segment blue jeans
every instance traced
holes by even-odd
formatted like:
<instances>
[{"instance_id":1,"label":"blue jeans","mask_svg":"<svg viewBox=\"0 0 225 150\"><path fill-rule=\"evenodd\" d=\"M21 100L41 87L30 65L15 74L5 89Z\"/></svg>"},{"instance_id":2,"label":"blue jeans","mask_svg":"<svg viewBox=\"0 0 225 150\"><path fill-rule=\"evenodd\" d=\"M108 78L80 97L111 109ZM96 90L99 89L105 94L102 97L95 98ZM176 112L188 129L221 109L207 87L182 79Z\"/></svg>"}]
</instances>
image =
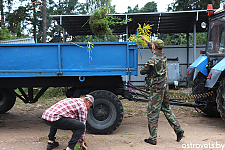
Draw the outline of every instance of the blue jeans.
<instances>
[{"instance_id":1,"label":"blue jeans","mask_svg":"<svg viewBox=\"0 0 225 150\"><path fill-rule=\"evenodd\" d=\"M58 120L53 122L48 121L44 119L43 119L46 124L50 126L50 132L48 136L50 141L55 141L55 135L57 131L57 129L68 130L74 130L71 140L68 143L68 147L71 149L73 149L82 135L85 129L85 125L84 123L79 121L75 119L62 117Z\"/></svg>"}]
</instances>

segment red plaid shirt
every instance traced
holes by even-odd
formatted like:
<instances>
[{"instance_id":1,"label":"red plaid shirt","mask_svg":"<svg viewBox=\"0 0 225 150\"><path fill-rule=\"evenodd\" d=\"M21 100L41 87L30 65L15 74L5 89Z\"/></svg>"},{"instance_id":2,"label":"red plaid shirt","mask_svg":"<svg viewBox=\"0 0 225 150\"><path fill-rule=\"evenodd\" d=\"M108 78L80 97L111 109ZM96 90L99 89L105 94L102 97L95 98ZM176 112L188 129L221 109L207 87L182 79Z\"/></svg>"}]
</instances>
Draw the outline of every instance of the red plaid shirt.
<instances>
[{"instance_id":1,"label":"red plaid shirt","mask_svg":"<svg viewBox=\"0 0 225 150\"><path fill-rule=\"evenodd\" d=\"M62 100L55 104L49 108L43 113L42 118L48 121L52 121L51 122L58 120L62 117L73 118L82 122L86 125L87 113L87 108L83 100L84 99L78 98L68 98L63 100ZM85 130L79 141L80 144L84 144L85 134L86 128Z\"/></svg>"}]
</instances>

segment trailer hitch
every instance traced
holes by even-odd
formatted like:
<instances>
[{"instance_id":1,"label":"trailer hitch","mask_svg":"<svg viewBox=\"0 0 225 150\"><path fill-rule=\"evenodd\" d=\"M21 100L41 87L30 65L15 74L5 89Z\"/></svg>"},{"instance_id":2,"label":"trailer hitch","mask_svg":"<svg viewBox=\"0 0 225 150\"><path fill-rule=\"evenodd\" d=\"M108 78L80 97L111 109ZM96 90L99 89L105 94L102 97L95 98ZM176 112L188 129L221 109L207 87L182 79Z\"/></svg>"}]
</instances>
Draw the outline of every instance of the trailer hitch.
<instances>
[{"instance_id":1,"label":"trailer hitch","mask_svg":"<svg viewBox=\"0 0 225 150\"><path fill-rule=\"evenodd\" d=\"M147 91L134 86L130 83L129 83L124 86L126 86L128 91L127 94L124 95L124 98L128 99L129 101L133 101L148 102L149 100L149 96L150 92ZM205 106L205 104L196 104L190 103L183 101L182 100L184 99L174 98L173 99L169 99L169 103L172 105L183 106L199 108L200 107Z\"/></svg>"}]
</instances>

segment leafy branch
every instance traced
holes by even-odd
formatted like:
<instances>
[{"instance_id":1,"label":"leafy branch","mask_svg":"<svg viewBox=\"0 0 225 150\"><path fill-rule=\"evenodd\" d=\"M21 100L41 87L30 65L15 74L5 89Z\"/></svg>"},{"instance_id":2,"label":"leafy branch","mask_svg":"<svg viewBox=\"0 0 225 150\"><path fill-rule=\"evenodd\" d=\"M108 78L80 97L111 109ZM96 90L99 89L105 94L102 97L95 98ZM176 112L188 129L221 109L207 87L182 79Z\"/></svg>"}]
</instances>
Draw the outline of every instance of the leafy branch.
<instances>
[{"instance_id":1,"label":"leafy branch","mask_svg":"<svg viewBox=\"0 0 225 150\"><path fill-rule=\"evenodd\" d=\"M132 21L132 19L130 18L126 19L122 19L118 17L114 17L109 15L107 15L107 11L110 4L111 0L109 0L107 5L104 9L104 7L99 8L101 9L96 9L94 13L90 16L89 20L89 24L91 28L93 34L100 35L108 35L112 34L112 30L109 27L109 25L120 25L127 24L127 23Z\"/></svg>"},{"instance_id":2,"label":"leafy branch","mask_svg":"<svg viewBox=\"0 0 225 150\"><path fill-rule=\"evenodd\" d=\"M143 35L148 41L151 41L150 37L152 32L151 31L153 25L154 27L154 24L151 25L147 24L144 23L143 27L142 28L141 24L138 23L139 27L138 28L138 35L133 34L133 35L130 36L127 40L131 42L131 41L133 42L137 42L138 44L143 46L143 48L149 44L147 43L146 42L146 41L140 39L139 36L139 35Z\"/></svg>"}]
</instances>

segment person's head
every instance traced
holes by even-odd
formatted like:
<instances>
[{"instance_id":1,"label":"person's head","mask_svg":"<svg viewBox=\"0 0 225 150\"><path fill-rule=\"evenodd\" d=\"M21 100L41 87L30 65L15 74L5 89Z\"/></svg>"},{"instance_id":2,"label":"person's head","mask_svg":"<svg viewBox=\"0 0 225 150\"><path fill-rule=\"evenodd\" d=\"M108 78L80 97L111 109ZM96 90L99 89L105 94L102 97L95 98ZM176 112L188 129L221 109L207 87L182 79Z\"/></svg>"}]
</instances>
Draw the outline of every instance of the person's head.
<instances>
[{"instance_id":1,"label":"person's head","mask_svg":"<svg viewBox=\"0 0 225 150\"><path fill-rule=\"evenodd\" d=\"M158 39L157 40L153 40L152 49L155 51L161 51L164 47L164 42L162 40Z\"/></svg>"},{"instance_id":2,"label":"person's head","mask_svg":"<svg viewBox=\"0 0 225 150\"><path fill-rule=\"evenodd\" d=\"M84 101L86 105L87 109L95 107L94 106L94 97L91 95L85 95L84 100Z\"/></svg>"}]
</instances>

